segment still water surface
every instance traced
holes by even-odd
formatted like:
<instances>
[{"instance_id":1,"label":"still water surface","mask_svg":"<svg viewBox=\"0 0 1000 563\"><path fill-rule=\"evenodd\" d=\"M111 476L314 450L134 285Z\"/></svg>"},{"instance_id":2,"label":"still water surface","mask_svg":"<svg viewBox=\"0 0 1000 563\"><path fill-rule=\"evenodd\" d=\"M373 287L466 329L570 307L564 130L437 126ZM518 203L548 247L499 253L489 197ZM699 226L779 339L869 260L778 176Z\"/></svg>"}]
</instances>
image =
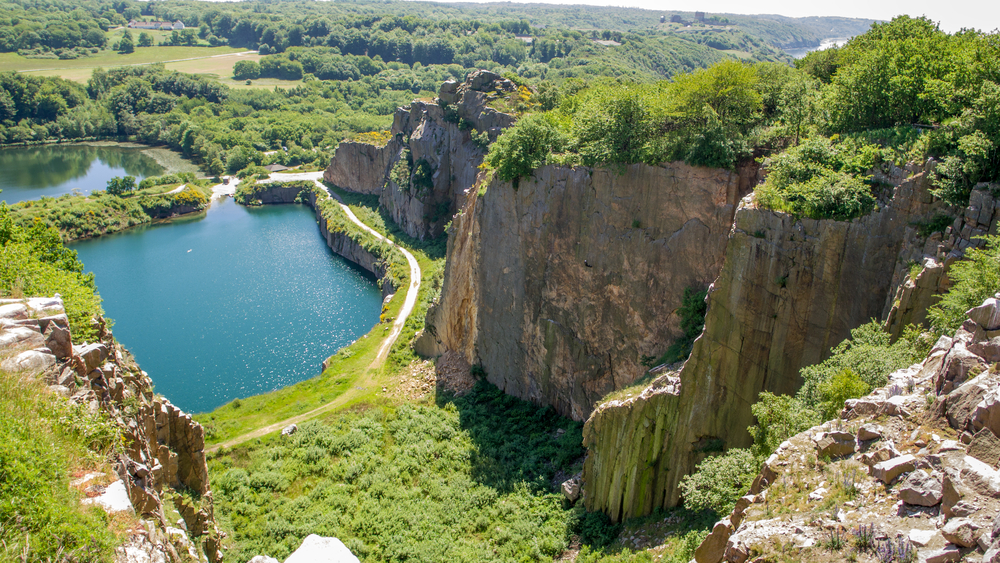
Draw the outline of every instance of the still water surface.
<instances>
[{"instance_id":1,"label":"still water surface","mask_svg":"<svg viewBox=\"0 0 1000 563\"><path fill-rule=\"evenodd\" d=\"M94 271L106 314L115 321L114 334L130 350L154 382L155 390L188 412L207 411L233 399L277 389L319 374L323 359L368 332L378 320L382 299L374 280L331 252L319 233L312 210L300 204L245 208L228 199L213 205L203 217L136 229L73 244L88 271Z\"/></svg>"},{"instance_id":2,"label":"still water surface","mask_svg":"<svg viewBox=\"0 0 1000 563\"><path fill-rule=\"evenodd\" d=\"M0 148L0 200L11 204L44 196L54 197L78 191L83 194L105 189L109 180L117 176L131 175L138 179L163 174L166 170L146 153L142 147L96 146L80 145L48 145L33 147Z\"/></svg>"}]
</instances>

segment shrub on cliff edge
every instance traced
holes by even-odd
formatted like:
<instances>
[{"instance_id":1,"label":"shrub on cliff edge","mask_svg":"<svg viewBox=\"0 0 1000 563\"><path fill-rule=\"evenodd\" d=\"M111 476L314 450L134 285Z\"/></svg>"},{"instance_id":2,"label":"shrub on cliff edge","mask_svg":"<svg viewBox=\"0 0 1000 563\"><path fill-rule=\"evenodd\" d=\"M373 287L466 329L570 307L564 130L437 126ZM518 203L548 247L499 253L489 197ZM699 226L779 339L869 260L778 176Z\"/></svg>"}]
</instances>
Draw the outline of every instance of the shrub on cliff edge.
<instances>
[{"instance_id":1,"label":"shrub on cliff edge","mask_svg":"<svg viewBox=\"0 0 1000 563\"><path fill-rule=\"evenodd\" d=\"M952 333L966 320L965 310L981 305L985 299L993 296L1000 288L1000 237L993 235L983 236L986 244L985 248L970 248L966 250L965 259L957 262L951 266L948 275L953 285L937 304L928 310L928 315L932 328L940 334Z\"/></svg>"},{"instance_id":2,"label":"shrub on cliff edge","mask_svg":"<svg viewBox=\"0 0 1000 563\"><path fill-rule=\"evenodd\" d=\"M680 484L685 507L694 511L708 510L722 516L731 512L737 500L746 493L759 470L760 460L748 449L731 449L723 455L708 457L699 464L696 472L683 477Z\"/></svg>"}]
</instances>

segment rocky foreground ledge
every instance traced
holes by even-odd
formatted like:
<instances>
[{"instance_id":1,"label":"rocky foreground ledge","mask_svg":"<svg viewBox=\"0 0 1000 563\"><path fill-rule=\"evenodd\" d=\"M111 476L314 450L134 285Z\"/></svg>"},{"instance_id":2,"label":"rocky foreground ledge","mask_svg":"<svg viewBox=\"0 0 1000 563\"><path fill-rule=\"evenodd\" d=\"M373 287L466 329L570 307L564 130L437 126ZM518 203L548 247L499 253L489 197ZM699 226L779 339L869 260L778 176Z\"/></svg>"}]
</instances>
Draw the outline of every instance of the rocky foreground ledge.
<instances>
[{"instance_id":1,"label":"rocky foreground ledge","mask_svg":"<svg viewBox=\"0 0 1000 563\"><path fill-rule=\"evenodd\" d=\"M104 412L118 426L125 447L109 461L110 468L81 476L70 484L88 497L82 502L97 504L110 513L126 512L138 516L139 526L134 527L116 554L119 563L200 561L221 562L221 535L214 518L204 451L204 434L202 426L164 398L153 395L151 380L106 328L103 318L93 319L100 340L74 346L68 319L60 296L0 300L0 368L43 379L50 391L93 412Z\"/></svg>"},{"instance_id":2,"label":"rocky foreground ledge","mask_svg":"<svg viewBox=\"0 0 1000 563\"><path fill-rule=\"evenodd\" d=\"M718 522L696 553L696 563L771 561L778 553L802 560L825 560L851 554L858 560L939 562L954 561L1000 563L1000 373L1000 294L968 312L968 321L952 336L941 336L924 361L890 375L888 384L863 398L847 400L840 417L787 439L765 463L747 495L740 498L730 516Z\"/></svg>"}]
</instances>

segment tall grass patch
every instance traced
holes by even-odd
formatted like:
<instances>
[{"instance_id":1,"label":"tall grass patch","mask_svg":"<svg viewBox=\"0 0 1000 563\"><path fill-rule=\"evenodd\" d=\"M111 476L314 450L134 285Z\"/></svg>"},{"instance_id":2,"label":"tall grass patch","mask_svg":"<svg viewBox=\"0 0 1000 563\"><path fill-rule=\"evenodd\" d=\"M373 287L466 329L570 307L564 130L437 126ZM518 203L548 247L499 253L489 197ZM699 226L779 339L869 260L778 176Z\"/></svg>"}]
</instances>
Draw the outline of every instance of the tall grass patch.
<instances>
[{"instance_id":1,"label":"tall grass patch","mask_svg":"<svg viewBox=\"0 0 1000 563\"><path fill-rule=\"evenodd\" d=\"M553 480L558 472L576 471L582 453L582 425L504 394L483 381L469 395L459 398L439 398L437 406L377 406L339 414L327 422L315 421L304 424L289 438L275 437L218 455L209 461L217 513L234 542L228 555L238 561L263 552L281 559L296 549L306 535L313 533L338 537L364 561L548 561L565 551L572 531L573 511L566 508Z\"/></svg>"}]
</instances>

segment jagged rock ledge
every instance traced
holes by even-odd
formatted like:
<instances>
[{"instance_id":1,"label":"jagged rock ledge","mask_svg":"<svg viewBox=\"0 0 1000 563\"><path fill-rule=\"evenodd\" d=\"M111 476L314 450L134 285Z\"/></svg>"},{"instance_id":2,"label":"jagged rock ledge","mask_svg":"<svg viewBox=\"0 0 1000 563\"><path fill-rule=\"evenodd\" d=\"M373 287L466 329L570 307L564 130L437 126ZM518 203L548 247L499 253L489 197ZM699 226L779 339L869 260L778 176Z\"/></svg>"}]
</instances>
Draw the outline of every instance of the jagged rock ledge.
<instances>
[{"instance_id":1,"label":"jagged rock ledge","mask_svg":"<svg viewBox=\"0 0 1000 563\"><path fill-rule=\"evenodd\" d=\"M745 563L754 554L766 556L775 549L777 538L801 560L811 560L835 530L845 530L845 539L857 538L862 527L867 528L872 550L888 543L922 561L1000 561L1000 436L1000 396L997 392L1000 376L993 362L1000 360L1000 301L991 297L981 306L969 311L969 319L952 337L942 336L922 362L891 374L887 385L860 399L847 400L839 418L793 436L766 460L750 489L725 519L719 521L695 553L696 563ZM853 497L832 510L822 508L839 495Z\"/></svg>"},{"instance_id":2,"label":"jagged rock ledge","mask_svg":"<svg viewBox=\"0 0 1000 563\"><path fill-rule=\"evenodd\" d=\"M598 401L610 392L628 386L645 373L644 357L658 358L681 335L679 310L686 288L704 289L718 276L737 204L756 183L756 167L750 166L733 171L668 163L657 166L634 163L621 172L602 168L543 166L514 188L510 182L493 180L482 195L472 189L462 210L451 226L441 298L429 309L423 335L414 346L420 354L437 356L450 350L460 353L469 364L483 366L490 382L508 393L539 404L552 405L558 413L585 421Z\"/></svg>"},{"instance_id":3,"label":"jagged rock ledge","mask_svg":"<svg viewBox=\"0 0 1000 563\"><path fill-rule=\"evenodd\" d=\"M131 533L117 555L118 561L158 560L163 561L202 560L197 545L211 563L222 561L221 534L215 522L204 449L204 432L202 426L166 399L153 395L151 379L105 327L103 319L94 319L100 339L90 344L73 345L68 320L61 298L57 295L51 298L0 299L0 356L3 370L34 374L46 382L50 391L93 412L103 411L119 427L126 448L113 461L113 484L96 491L102 494L91 501L111 512L122 510L133 511L143 519L144 530ZM165 495L182 489L194 495L171 494L174 508L181 516L183 531L166 518ZM76 484L82 487L97 475L89 475Z\"/></svg>"},{"instance_id":4,"label":"jagged rock ledge","mask_svg":"<svg viewBox=\"0 0 1000 563\"><path fill-rule=\"evenodd\" d=\"M751 438L745 429L754 422L750 407L762 391L791 395L800 387L799 368L824 360L831 348L849 336L850 330L882 315L909 267L905 261L913 249L903 241L917 238L914 224L925 223L947 208L932 197L925 168L910 166L907 177L899 176L891 198L872 214L850 221L799 219L780 212L757 208L751 195L740 203L726 247L724 264L709 293L705 327L680 375L680 392L676 399L651 401L649 405L628 405L629 414L619 415L612 406L593 413L584 430L585 441L591 445L583 477L585 506L619 518L645 515L657 507L675 505L679 500L678 482L704 457L703 444L720 441L728 448L748 446ZM629 453L618 448L638 446L634 440L619 440L636 431L664 436L653 465L617 469L614 457L641 458L648 452ZM643 426L637 429L617 427L609 433L602 417ZM662 416L656 410L670 407L678 410ZM637 418L634 410L657 412ZM924 248L923 240L913 242L913 247Z\"/></svg>"},{"instance_id":5,"label":"jagged rock ledge","mask_svg":"<svg viewBox=\"0 0 1000 563\"><path fill-rule=\"evenodd\" d=\"M513 83L490 71L480 70L470 74L463 84L449 80L441 86L437 103L418 100L396 110L387 145L381 146L349 141L340 143L324 175L325 180L343 189L358 193L380 195L380 204L405 233L419 239L433 238L442 234L453 214L465 205L468 190L477 182L478 169L486 153L485 143L474 140L473 134L486 135L490 141L495 140L503 129L515 124L516 117L496 110L486 105L498 96L517 90Z\"/></svg>"}]
</instances>

